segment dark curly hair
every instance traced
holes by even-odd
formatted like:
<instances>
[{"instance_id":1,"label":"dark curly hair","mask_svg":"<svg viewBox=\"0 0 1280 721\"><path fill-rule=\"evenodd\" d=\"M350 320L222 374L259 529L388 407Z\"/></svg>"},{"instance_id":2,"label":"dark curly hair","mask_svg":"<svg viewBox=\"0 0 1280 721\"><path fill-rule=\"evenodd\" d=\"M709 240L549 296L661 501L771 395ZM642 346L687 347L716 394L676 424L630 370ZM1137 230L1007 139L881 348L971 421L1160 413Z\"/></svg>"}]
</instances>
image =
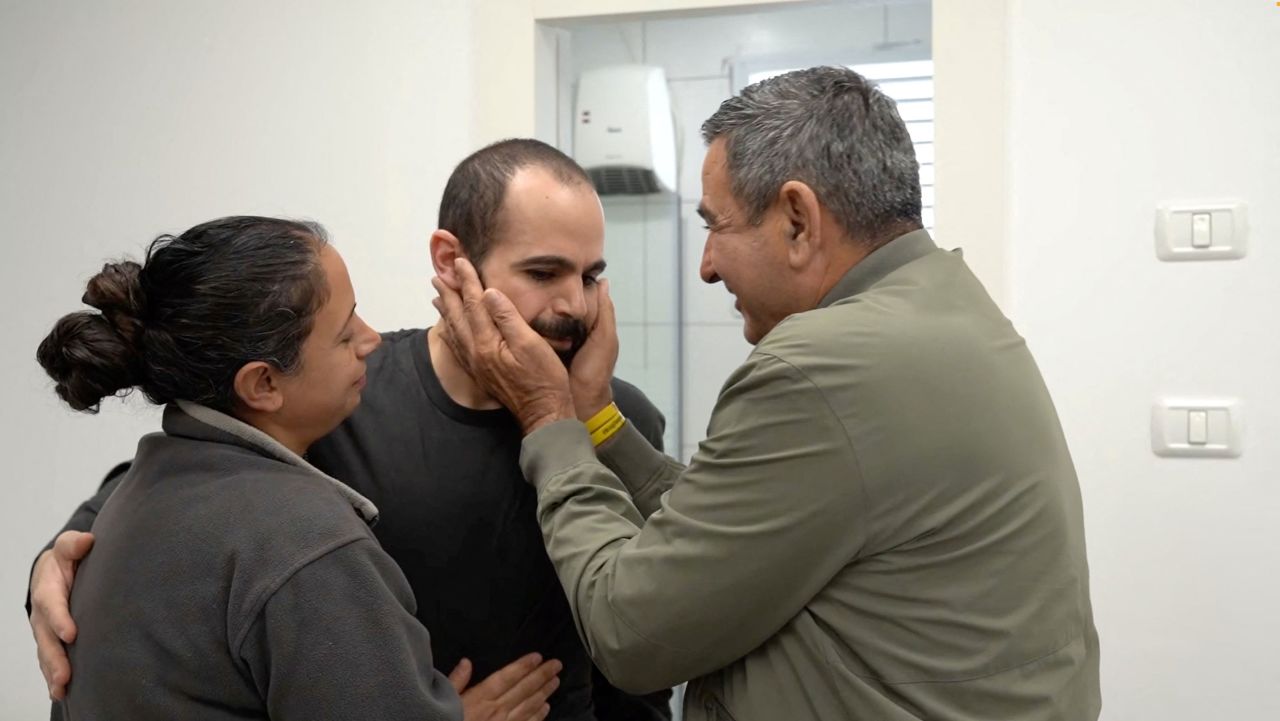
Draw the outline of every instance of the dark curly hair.
<instances>
[{"instance_id":1,"label":"dark curly hair","mask_svg":"<svg viewBox=\"0 0 1280 721\"><path fill-rule=\"evenodd\" d=\"M130 261L108 263L88 283L82 302L98 310L74 312L61 318L37 349L37 360L56 384L56 393L75 410L97 413L102 399L139 389L155 404L186 400L231 413L235 404L234 377L245 362L266 361L288 374L299 370L301 346L328 294L318 253L327 240L325 229L316 223L252 216L234 216L202 223L177 236L161 235L150 244L143 265Z\"/></svg>"}]
</instances>

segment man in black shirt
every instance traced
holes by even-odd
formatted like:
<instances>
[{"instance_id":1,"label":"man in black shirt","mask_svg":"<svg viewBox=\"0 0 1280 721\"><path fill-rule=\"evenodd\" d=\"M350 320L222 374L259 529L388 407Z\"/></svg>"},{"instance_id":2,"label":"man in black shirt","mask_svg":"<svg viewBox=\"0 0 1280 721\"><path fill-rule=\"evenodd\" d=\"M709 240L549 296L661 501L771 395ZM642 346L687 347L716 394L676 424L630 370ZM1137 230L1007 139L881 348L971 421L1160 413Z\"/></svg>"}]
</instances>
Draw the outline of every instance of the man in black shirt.
<instances>
[{"instance_id":1,"label":"man in black shirt","mask_svg":"<svg viewBox=\"0 0 1280 721\"><path fill-rule=\"evenodd\" d=\"M561 687L550 700L552 720L591 721L670 719L669 691L635 698L615 689L595 670L577 634L565 596L545 550L535 514L536 495L523 478L518 463L522 434L513 417L472 380L434 329L392 332L369 358L363 402L343 425L310 448L308 461L354 488L382 510L374 534L405 574L417 599L418 617L431 633L435 664L446 674L464 657L473 662L473 678L483 678L528 652L562 661ZM598 276L603 272L603 217L598 199L582 169L560 151L534 140L505 140L467 157L452 174L441 201L439 227L430 240L436 274L449 279L456 256L470 258L487 286L501 289L568 365L595 320ZM660 449L665 419L637 388L615 379L614 397L625 416ZM74 515L65 530L86 531L115 484L109 483ZM58 572L48 552L38 560L32 579L35 605L44 608L42 574ZM42 669L57 654L41 643ZM44 612L32 616L32 626L51 623Z\"/></svg>"}]
</instances>

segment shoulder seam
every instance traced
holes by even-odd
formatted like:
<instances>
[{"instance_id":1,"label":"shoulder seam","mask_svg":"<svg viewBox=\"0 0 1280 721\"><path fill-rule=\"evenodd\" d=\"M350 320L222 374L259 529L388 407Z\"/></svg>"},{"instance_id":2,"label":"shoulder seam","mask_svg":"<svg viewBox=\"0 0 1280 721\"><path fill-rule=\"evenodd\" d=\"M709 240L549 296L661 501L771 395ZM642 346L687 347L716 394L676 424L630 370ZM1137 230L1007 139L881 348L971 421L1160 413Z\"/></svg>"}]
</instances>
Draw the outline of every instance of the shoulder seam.
<instances>
[{"instance_id":1,"label":"shoulder seam","mask_svg":"<svg viewBox=\"0 0 1280 721\"><path fill-rule=\"evenodd\" d=\"M272 596L302 569L320 559L342 548L362 540L374 541L366 533L356 533L338 539L322 546L296 560L261 590L248 606L244 616L246 622L232 641L232 650L236 658L240 658L243 644L261 612Z\"/></svg>"},{"instance_id":2,"label":"shoulder seam","mask_svg":"<svg viewBox=\"0 0 1280 721\"><path fill-rule=\"evenodd\" d=\"M857 471L859 481L858 486L859 495L863 498L858 510L861 517L862 527L867 529L871 504L871 500L868 496L866 478L857 447L849 433L844 421L830 404L827 397L816 383L799 367L787 360L771 352L756 350L757 354L764 358L775 361L791 371L810 387L821 401L823 406L844 437L852 459Z\"/></svg>"}]
</instances>

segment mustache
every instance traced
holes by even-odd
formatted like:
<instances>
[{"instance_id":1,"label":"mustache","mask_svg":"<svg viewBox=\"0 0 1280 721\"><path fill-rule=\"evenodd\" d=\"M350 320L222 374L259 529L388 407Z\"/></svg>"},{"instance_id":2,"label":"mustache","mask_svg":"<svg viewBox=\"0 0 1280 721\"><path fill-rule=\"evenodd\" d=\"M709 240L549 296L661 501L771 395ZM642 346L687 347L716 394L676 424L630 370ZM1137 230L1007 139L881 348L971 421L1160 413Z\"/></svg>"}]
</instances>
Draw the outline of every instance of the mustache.
<instances>
[{"instance_id":1,"label":"mustache","mask_svg":"<svg viewBox=\"0 0 1280 721\"><path fill-rule=\"evenodd\" d=\"M557 350L557 354L568 364L584 343L589 333L589 329L583 320L570 317L556 317L548 319L537 318L529 322L529 326L545 338L566 339L570 340L570 348L566 351Z\"/></svg>"},{"instance_id":2,"label":"mustache","mask_svg":"<svg viewBox=\"0 0 1280 721\"><path fill-rule=\"evenodd\" d=\"M585 322L578 318L566 317L559 317L550 319L536 318L528 324L543 337L571 340L575 346L581 345L585 340L589 332Z\"/></svg>"}]
</instances>

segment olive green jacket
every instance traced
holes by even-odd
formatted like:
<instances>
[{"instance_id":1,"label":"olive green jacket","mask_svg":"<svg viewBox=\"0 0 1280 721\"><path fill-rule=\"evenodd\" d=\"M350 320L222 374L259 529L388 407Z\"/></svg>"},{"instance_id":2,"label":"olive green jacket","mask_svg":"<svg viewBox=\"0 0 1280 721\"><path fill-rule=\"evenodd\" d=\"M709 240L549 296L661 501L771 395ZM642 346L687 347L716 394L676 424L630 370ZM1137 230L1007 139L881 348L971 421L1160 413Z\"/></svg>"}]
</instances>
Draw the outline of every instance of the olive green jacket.
<instances>
[{"instance_id":1,"label":"olive green jacket","mask_svg":"<svg viewBox=\"0 0 1280 721\"><path fill-rule=\"evenodd\" d=\"M604 673L621 688L639 693L690 681L684 709L688 721L895 720L1096 720L1100 710L1098 641L1092 618L1079 486L1055 409L1027 346L956 253L939 250L922 230L883 246L851 269L815 310L791 316L771 331L723 386L703 442L687 468L662 455L629 426L595 452L581 423L561 420L526 437L521 460L527 478L537 487L543 536L588 649Z\"/></svg>"}]
</instances>

